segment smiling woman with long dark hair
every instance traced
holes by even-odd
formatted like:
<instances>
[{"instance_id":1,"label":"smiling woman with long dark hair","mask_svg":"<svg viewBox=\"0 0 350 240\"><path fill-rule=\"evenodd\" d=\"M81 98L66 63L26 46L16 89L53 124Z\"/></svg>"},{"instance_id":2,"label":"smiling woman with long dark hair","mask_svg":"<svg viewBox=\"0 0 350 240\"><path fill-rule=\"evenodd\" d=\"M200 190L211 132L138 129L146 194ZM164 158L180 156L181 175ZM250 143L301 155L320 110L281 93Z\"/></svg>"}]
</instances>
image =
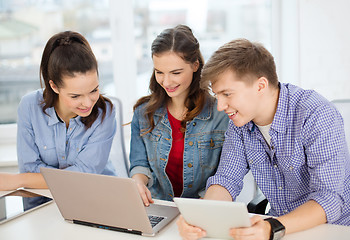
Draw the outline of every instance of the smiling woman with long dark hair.
<instances>
[{"instance_id":1,"label":"smiling woman with long dark hair","mask_svg":"<svg viewBox=\"0 0 350 240\"><path fill-rule=\"evenodd\" d=\"M82 35L76 32L66 31L52 36L47 43L44 50L40 67L41 83L44 88L25 95L20 102L18 109L18 120L17 151L20 174L0 174L0 190L15 189L19 187L34 188L46 188L46 184L40 172L41 167L53 168L92 173L115 175L115 171L108 158L112 142L116 129L116 124L114 108L110 100L99 93L98 65L96 59L88 42Z\"/></svg>"},{"instance_id":2,"label":"smiling woman with long dark hair","mask_svg":"<svg viewBox=\"0 0 350 240\"><path fill-rule=\"evenodd\" d=\"M139 191L145 205L153 202L152 198L171 200L175 196L198 198L204 191L207 178L215 173L218 164L224 138L224 134L228 125L228 117L223 113L219 113L216 109L216 99L209 94L208 89L200 89L201 72L204 62L197 40L188 26L180 25L173 28L167 29L160 33L153 42L151 48L154 70L150 80L150 95L140 98L134 107L134 114L131 126L131 144L130 155L131 169L130 174L138 184Z\"/></svg>"}]
</instances>

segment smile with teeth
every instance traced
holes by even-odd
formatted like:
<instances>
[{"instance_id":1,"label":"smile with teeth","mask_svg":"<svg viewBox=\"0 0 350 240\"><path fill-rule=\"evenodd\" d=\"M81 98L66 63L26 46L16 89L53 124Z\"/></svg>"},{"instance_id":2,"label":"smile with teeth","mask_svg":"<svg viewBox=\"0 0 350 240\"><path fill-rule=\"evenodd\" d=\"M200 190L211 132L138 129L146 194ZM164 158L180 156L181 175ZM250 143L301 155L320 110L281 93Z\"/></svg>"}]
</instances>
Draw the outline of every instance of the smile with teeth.
<instances>
[{"instance_id":1,"label":"smile with teeth","mask_svg":"<svg viewBox=\"0 0 350 240\"><path fill-rule=\"evenodd\" d=\"M236 112L238 111L234 112L228 113L229 118L230 117L238 113Z\"/></svg>"}]
</instances>

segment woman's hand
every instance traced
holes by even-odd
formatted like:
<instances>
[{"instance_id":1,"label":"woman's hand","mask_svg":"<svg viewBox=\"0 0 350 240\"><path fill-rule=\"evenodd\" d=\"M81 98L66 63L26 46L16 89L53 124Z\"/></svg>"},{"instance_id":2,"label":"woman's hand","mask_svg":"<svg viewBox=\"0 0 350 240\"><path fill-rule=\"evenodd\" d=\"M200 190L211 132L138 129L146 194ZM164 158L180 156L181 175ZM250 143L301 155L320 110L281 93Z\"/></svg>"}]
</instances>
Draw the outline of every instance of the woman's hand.
<instances>
[{"instance_id":1,"label":"woman's hand","mask_svg":"<svg viewBox=\"0 0 350 240\"><path fill-rule=\"evenodd\" d=\"M261 217L256 215L251 218L251 227L239 228L234 228L230 229L230 236L231 236L236 240L243 240L247 239L252 240L268 240L270 237L271 226L270 225L267 221L264 221Z\"/></svg>"},{"instance_id":2,"label":"woman's hand","mask_svg":"<svg viewBox=\"0 0 350 240\"><path fill-rule=\"evenodd\" d=\"M0 173L0 191L13 190L19 188L18 178L18 174L4 173Z\"/></svg>"},{"instance_id":3,"label":"woman's hand","mask_svg":"<svg viewBox=\"0 0 350 240\"><path fill-rule=\"evenodd\" d=\"M136 181L139 192L142 200L145 206L149 206L150 203L154 203L154 202L152 198L151 193L147 187L148 179L148 177L143 174L136 174L131 177Z\"/></svg>"},{"instance_id":4,"label":"woman's hand","mask_svg":"<svg viewBox=\"0 0 350 240\"><path fill-rule=\"evenodd\" d=\"M202 238L206 236L206 232L203 230L201 228L190 225L186 222L182 216L181 214L178 220L177 219L177 224L180 236L185 240L196 240L200 238Z\"/></svg>"}]
</instances>

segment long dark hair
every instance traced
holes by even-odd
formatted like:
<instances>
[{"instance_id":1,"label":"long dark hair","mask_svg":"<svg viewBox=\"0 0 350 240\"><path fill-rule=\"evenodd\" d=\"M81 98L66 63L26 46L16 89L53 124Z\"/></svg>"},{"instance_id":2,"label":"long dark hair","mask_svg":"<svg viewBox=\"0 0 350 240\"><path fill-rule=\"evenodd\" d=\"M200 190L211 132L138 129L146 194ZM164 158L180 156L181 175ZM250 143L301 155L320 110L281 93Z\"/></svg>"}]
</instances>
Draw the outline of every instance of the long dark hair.
<instances>
[{"instance_id":1,"label":"long dark hair","mask_svg":"<svg viewBox=\"0 0 350 240\"><path fill-rule=\"evenodd\" d=\"M184 131L186 127L186 122L191 120L195 117L200 114L205 104L205 100L207 95L209 96L208 91L200 88L200 83L201 71L204 65L204 61L199 47L199 43L188 26L183 25L179 25L173 28L166 29L158 35L152 44L151 49L152 56L161 54L170 51L178 54L185 62L192 63L199 62L199 67L197 71L193 73L193 78L190 86L190 90L186 99L185 105L188 110L186 115L182 121L181 120L182 131ZM147 117L149 124L149 129L143 129L143 134L146 134L154 130L155 124L153 117L156 110L169 100L169 97L164 89L160 86L156 80L154 70L153 72L150 81L149 87L151 94L143 97L138 100L134 106L134 110L139 106L147 102L145 109L145 114Z\"/></svg>"},{"instance_id":2,"label":"long dark hair","mask_svg":"<svg viewBox=\"0 0 350 240\"><path fill-rule=\"evenodd\" d=\"M50 86L49 82L51 79L57 87L63 87L63 82L62 77L65 76L74 77L76 73L85 73L95 69L98 75L98 66L97 61L87 40L79 33L70 31L64 31L56 34L49 39L44 49L40 67L40 79L41 87L45 86L43 93L42 111L47 114L45 110L50 107L54 107L58 98L58 94L55 93ZM102 108L102 122L106 113L106 102L113 106L110 100L100 94L99 98L94 106L90 115L86 117L82 117L81 120L87 129L89 128L98 117L98 109Z\"/></svg>"}]
</instances>

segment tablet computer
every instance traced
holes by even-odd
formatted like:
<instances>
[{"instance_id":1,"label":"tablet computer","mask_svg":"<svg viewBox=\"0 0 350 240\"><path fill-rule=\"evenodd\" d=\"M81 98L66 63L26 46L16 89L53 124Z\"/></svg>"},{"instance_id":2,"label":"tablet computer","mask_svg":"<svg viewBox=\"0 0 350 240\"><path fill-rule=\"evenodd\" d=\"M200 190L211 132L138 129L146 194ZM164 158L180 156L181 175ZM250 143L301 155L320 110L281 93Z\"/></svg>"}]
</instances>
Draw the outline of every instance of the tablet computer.
<instances>
[{"instance_id":1,"label":"tablet computer","mask_svg":"<svg viewBox=\"0 0 350 240\"><path fill-rule=\"evenodd\" d=\"M222 201L210 200L196 199L182 198L174 198L174 201L187 223L201 228L206 231L207 234L206 237L226 239L233 239L229 234L230 228L241 227L247 227L251 226L249 214L245 203L237 202Z\"/></svg>"},{"instance_id":2,"label":"tablet computer","mask_svg":"<svg viewBox=\"0 0 350 240\"><path fill-rule=\"evenodd\" d=\"M0 224L4 223L10 220L40 207L52 202L52 198L41 195L24 190L20 189L0 197Z\"/></svg>"}]
</instances>

